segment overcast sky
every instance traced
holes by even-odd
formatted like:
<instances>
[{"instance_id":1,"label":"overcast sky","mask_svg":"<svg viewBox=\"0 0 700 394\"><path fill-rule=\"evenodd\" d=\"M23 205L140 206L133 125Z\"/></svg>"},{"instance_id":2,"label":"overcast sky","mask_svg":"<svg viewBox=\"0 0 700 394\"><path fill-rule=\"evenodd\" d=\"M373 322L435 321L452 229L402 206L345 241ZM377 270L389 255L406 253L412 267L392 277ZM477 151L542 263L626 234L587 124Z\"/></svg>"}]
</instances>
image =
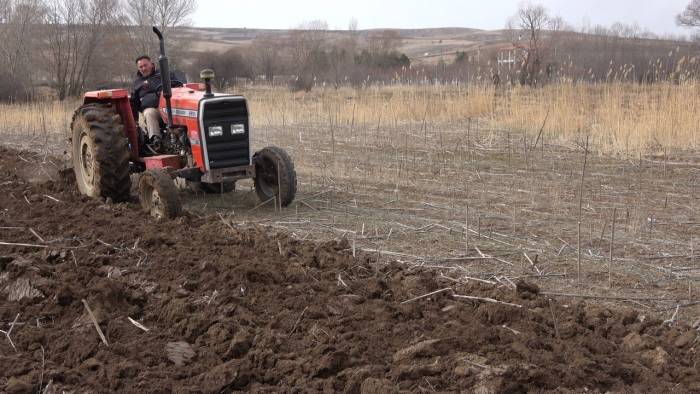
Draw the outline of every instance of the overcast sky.
<instances>
[{"instance_id":1,"label":"overcast sky","mask_svg":"<svg viewBox=\"0 0 700 394\"><path fill-rule=\"evenodd\" d=\"M199 7L193 19L195 26L202 27L257 28L273 28L286 29L298 26L301 22L319 19L327 21L331 29L346 29L351 18L357 18L359 29L387 28L464 27L486 29L502 29L507 19L516 11L521 0L299 0L199 0ZM569 23L578 27L585 23L609 25L616 21L631 23L637 22L642 28L647 28L659 34L688 32L675 25L674 16L682 11L689 0L541 0L532 3L544 5L554 15L560 15Z\"/></svg>"}]
</instances>

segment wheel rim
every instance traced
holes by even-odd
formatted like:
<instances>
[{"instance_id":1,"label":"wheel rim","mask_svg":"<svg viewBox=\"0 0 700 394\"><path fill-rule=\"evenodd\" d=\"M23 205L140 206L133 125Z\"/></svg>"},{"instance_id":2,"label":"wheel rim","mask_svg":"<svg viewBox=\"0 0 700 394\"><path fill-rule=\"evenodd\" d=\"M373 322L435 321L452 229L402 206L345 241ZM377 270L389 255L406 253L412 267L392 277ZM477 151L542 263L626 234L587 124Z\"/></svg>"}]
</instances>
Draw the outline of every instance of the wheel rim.
<instances>
[{"instance_id":1,"label":"wheel rim","mask_svg":"<svg viewBox=\"0 0 700 394\"><path fill-rule=\"evenodd\" d=\"M80 168L85 185L92 190L94 187L94 157L93 153L92 146L90 139L86 134L82 134L80 141Z\"/></svg>"},{"instance_id":2,"label":"wheel rim","mask_svg":"<svg viewBox=\"0 0 700 394\"><path fill-rule=\"evenodd\" d=\"M272 197L277 196L278 192L278 181L277 172L275 167L273 163L268 159L264 159L261 164L259 169L257 169L256 174L258 178L258 186L263 194L267 196Z\"/></svg>"},{"instance_id":3,"label":"wheel rim","mask_svg":"<svg viewBox=\"0 0 700 394\"><path fill-rule=\"evenodd\" d=\"M171 217L172 213L167 202L167 198L166 196L167 190L159 190L157 186L157 180L145 174L146 178L142 178L139 185L139 196L143 211L148 213L153 217L157 219L163 219Z\"/></svg>"},{"instance_id":4,"label":"wheel rim","mask_svg":"<svg viewBox=\"0 0 700 394\"><path fill-rule=\"evenodd\" d=\"M161 219L165 217L165 207L159 194L157 190L153 189L150 195L150 208L151 206L150 212L152 216L158 219Z\"/></svg>"}]
</instances>

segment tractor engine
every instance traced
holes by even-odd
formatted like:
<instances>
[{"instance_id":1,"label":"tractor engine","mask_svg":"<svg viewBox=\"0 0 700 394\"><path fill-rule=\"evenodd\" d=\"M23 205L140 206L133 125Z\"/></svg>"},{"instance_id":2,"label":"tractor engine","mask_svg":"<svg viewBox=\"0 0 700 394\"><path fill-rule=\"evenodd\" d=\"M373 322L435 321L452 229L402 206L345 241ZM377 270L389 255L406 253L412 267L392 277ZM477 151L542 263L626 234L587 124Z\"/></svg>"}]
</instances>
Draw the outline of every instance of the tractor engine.
<instances>
[{"instance_id":1,"label":"tractor engine","mask_svg":"<svg viewBox=\"0 0 700 394\"><path fill-rule=\"evenodd\" d=\"M182 156L185 159L192 154L189 146L189 142L187 138L187 133L186 128L174 127L170 130L166 129L162 131L162 145L160 149L160 153L165 154Z\"/></svg>"}]
</instances>

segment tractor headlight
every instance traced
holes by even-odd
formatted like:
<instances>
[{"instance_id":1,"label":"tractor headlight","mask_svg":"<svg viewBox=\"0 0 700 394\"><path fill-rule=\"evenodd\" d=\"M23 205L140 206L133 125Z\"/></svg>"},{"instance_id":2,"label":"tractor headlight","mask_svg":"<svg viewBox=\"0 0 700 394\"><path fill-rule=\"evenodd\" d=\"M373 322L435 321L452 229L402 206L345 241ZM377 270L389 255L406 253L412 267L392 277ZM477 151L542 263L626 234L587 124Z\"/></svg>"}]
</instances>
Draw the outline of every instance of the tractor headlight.
<instances>
[{"instance_id":1,"label":"tractor headlight","mask_svg":"<svg viewBox=\"0 0 700 394\"><path fill-rule=\"evenodd\" d=\"M208 130L208 136L211 137L218 137L223 136L223 127L221 126L210 126Z\"/></svg>"},{"instance_id":2,"label":"tractor headlight","mask_svg":"<svg viewBox=\"0 0 700 394\"><path fill-rule=\"evenodd\" d=\"M245 128L244 124L232 124L231 127L231 131L232 135L236 135L245 134Z\"/></svg>"}]
</instances>

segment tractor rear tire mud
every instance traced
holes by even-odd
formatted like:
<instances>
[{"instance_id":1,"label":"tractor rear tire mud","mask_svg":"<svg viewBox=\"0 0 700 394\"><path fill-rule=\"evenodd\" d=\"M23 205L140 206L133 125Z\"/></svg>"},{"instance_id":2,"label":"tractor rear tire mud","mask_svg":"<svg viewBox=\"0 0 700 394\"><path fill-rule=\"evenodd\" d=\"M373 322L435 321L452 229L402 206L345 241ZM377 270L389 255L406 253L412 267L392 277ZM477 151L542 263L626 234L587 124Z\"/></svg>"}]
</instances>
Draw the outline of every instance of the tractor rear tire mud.
<instances>
[{"instance_id":1,"label":"tractor rear tire mud","mask_svg":"<svg viewBox=\"0 0 700 394\"><path fill-rule=\"evenodd\" d=\"M283 149L274 146L264 148L255 154L253 160L256 167L256 175L254 181L256 193L261 201L264 202L278 196L281 200L281 206L288 206L295 198L297 187L297 180L293 162L289 156Z\"/></svg>"},{"instance_id":2,"label":"tractor rear tire mud","mask_svg":"<svg viewBox=\"0 0 700 394\"><path fill-rule=\"evenodd\" d=\"M182 212L181 203L179 198L178 191L173 180L166 170L160 169L150 169L141 174L139 181L138 190L141 207L146 212L158 219L172 219L180 216Z\"/></svg>"},{"instance_id":3,"label":"tractor rear tire mud","mask_svg":"<svg viewBox=\"0 0 700 394\"><path fill-rule=\"evenodd\" d=\"M130 154L121 118L109 104L88 104L81 107L74 113L71 128L72 160L78 188L82 194L95 198L109 198L116 202L129 201L131 187L129 163L130 159Z\"/></svg>"},{"instance_id":4,"label":"tractor rear tire mud","mask_svg":"<svg viewBox=\"0 0 700 394\"><path fill-rule=\"evenodd\" d=\"M206 194L215 194L228 193L234 191L236 187L236 182L210 183L199 182L191 181L187 182L193 191L202 192ZM223 183L223 188L221 187Z\"/></svg>"}]
</instances>

